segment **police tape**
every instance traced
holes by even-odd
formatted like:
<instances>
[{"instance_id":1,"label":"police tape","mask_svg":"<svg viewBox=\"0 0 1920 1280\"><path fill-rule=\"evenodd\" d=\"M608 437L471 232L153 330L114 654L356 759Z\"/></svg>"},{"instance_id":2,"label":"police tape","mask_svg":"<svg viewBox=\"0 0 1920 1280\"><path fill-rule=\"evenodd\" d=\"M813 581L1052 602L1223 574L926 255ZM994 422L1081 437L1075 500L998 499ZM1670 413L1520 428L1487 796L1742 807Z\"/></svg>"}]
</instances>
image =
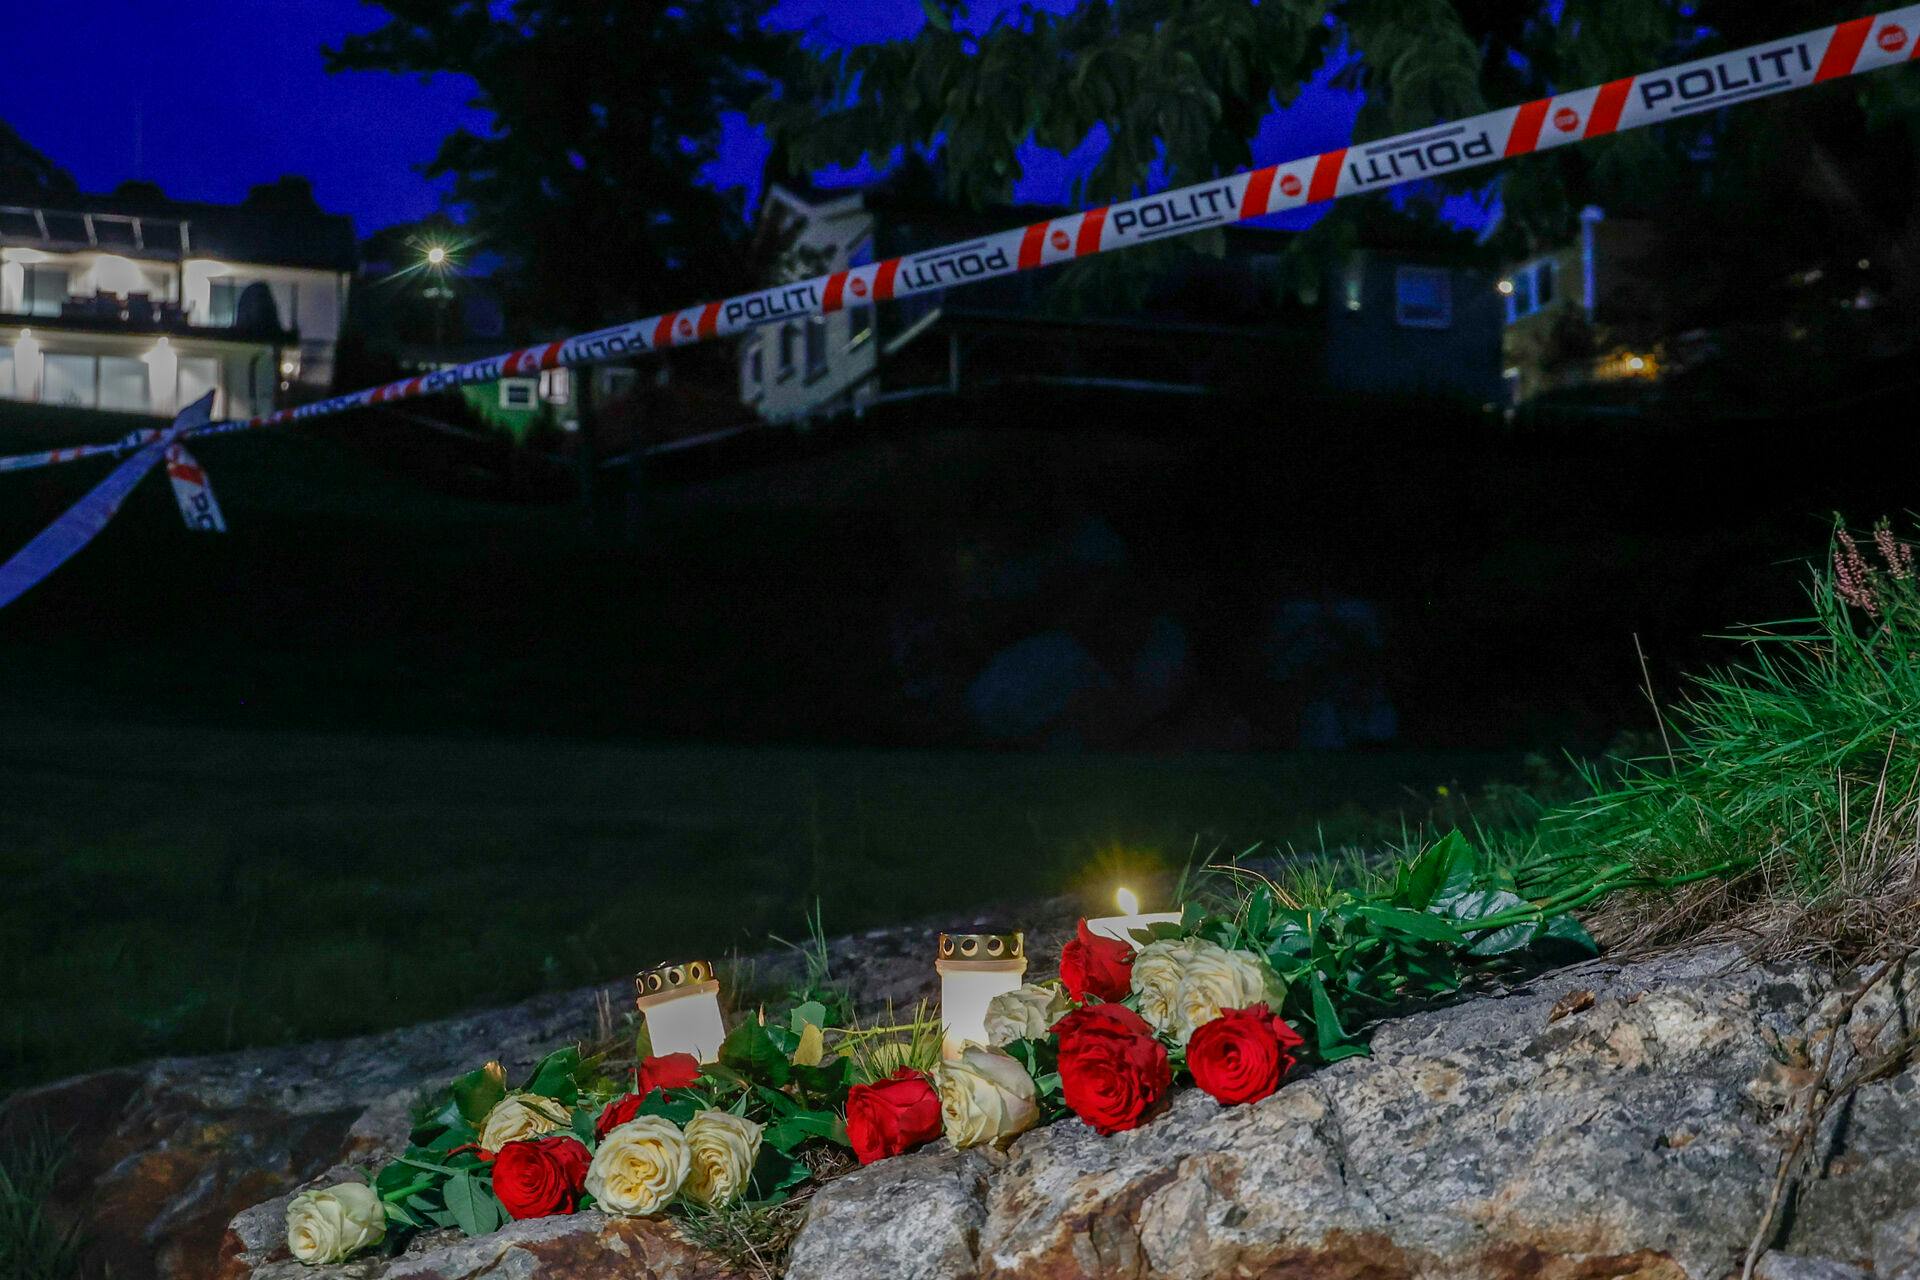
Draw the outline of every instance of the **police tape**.
<instances>
[{"instance_id":1,"label":"police tape","mask_svg":"<svg viewBox=\"0 0 1920 1280\"><path fill-rule=\"evenodd\" d=\"M246 419L214 423L186 433L194 436L284 424L515 376L627 358L744 332L755 327L952 288L1462 170L1668 121L1912 60L1920 50L1920 3L1785 38L1375 141L1351 146L924 251L853 267L466 363L462 365ZM0 473L137 449L154 433L137 433L119 442L0 459Z\"/></svg>"},{"instance_id":2,"label":"police tape","mask_svg":"<svg viewBox=\"0 0 1920 1280\"><path fill-rule=\"evenodd\" d=\"M176 442L166 450L165 459L167 472L184 521L189 530L220 533L228 532L223 513L211 487L211 482L205 470L181 443Z\"/></svg>"},{"instance_id":3,"label":"police tape","mask_svg":"<svg viewBox=\"0 0 1920 1280\"><path fill-rule=\"evenodd\" d=\"M211 391L179 414L165 430L145 434L152 436L143 448L125 461L4 564L0 564L0 609L46 578L89 543L108 524L126 498L158 461L177 445L178 438L209 424L213 399Z\"/></svg>"}]
</instances>

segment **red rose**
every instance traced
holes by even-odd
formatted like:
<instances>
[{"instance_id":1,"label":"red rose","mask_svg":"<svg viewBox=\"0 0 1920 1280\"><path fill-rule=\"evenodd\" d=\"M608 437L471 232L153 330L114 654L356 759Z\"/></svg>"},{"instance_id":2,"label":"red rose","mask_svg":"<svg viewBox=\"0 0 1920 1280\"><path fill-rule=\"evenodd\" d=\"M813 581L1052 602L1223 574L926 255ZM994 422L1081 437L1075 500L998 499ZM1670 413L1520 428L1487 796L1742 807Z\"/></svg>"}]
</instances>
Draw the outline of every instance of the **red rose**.
<instances>
[{"instance_id":1,"label":"red rose","mask_svg":"<svg viewBox=\"0 0 1920 1280\"><path fill-rule=\"evenodd\" d=\"M644 1097L656 1088L685 1088L693 1085L701 1070L701 1063L692 1053L676 1053L662 1056L645 1058L636 1071L635 1091Z\"/></svg>"},{"instance_id":2,"label":"red rose","mask_svg":"<svg viewBox=\"0 0 1920 1280\"><path fill-rule=\"evenodd\" d=\"M855 1085L849 1090L846 1107L847 1132L854 1152L862 1165L901 1153L941 1136L942 1120L939 1097L927 1075L903 1066L887 1080L868 1085Z\"/></svg>"},{"instance_id":3,"label":"red rose","mask_svg":"<svg viewBox=\"0 0 1920 1280\"><path fill-rule=\"evenodd\" d=\"M1255 1102L1274 1093L1296 1062L1295 1052L1303 1043L1302 1038L1263 1003L1244 1008L1223 1010L1220 1016L1194 1030L1187 1048L1187 1066L1198 1086L1224 1104Z\"/></svg>"},{"instance_id":4,"label":"red rose","mask_svg":"<svg viewBox=\"0 0 1920 1280\"><path fill-rule=\"evenodd\" d=\"M585 1146L576 1139L565 1135L507 1142L495 1156L491 1169L495 1197L508 1215L516 1220L576 1212L591 1158Z\"/></svg>"},{"instance_id":5,"label":"red rose","mask_svg":"<svg viewBox=\"0 0 1920 1280\"><path fill-rule=\"evenodd\" d=\"M700 1064L692 1054L679 1053L664 1056L646 1058L635 1072L635 1091L607 1103L596 1123L596 1138L602 1138L612 1129L633 1119L647 1096L657 1088L684 1088L692 1085L700 1072Z\"/></svg>"},{"instance_id":6,"label":"red rose","mask_svg":"<svg viewBox=\"0 0 1920 1280\"><path fill-rule=\"evenodd\" d=\"M1090 996L1106 1001L1120 1001L1129 994L1135 953L1131 944L1094 934L1083 918L1078 925L1076 938L1063 945L1060 964L1060 976L1069 996L1077 1003L1085 1003Z\"/></svg>"},{"instance_id":7,"label":"red rose","mask_svg":"<svg viewBox=\"0 0 1920 1280\"><path fill-rule=\"evenodd\" d=\"M1065 1105L1098 1132L1107 1134L1135 1128L1166 1094L1172 1082L1168 1054L1141 1016L1120 1004L1100 1004L1069 1012L1053 1027L1058 1039L1058 1066Z\"/></svg>"}]
</instances>

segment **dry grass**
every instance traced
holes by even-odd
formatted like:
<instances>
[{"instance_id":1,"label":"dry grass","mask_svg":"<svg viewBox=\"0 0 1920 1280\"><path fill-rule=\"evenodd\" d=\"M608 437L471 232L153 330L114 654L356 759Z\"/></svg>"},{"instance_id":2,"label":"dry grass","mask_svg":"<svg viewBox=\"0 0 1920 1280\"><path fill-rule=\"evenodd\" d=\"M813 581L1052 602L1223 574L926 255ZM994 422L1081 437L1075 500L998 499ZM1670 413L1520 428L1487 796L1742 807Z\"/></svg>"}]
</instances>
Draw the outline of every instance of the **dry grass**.
<instances>
[{"instance_id":1,"label":"dry grass","mask_svg":"<svg viewBox=\"0 0 1920 1280\"><path fill-rule=\"evenodd\" d=\"M1595 938L1610 950L1637 953L1682 943L1736 942L1760 959L1801 959L1838 966L1867 963L1920 947L1920 776L1910 777L1896 789L1883 771L1867 796L1843 774L1832 785L1838 801L1832 820L1821 823L1816 838L1831 874L1823 883L1810 885L1783 870L1785 849L1734 877L1704 881L1669 892L1633 893L1610 899L1588 922ZM1864 802L1864 817L1855 811Z\"/></svg>"},{"instance_id":2,"label":"dry grass","mask_svg":"<svg viewBox=\"0 0 1920 1280\"><path fill-rule=\"evenodd\" d=\"M800 1157L809 1165L810 1177L790 1198L773 1205L740 1205L714 1210L690 1209L679 1227L694 1244L725 1261L737 1273L755 1280L778 1280L784 1274L791 1248L806 1220L809 1200L822 1186L856 1167L850 1155L833 1148L806 1148Z\"/></svg>"}]
</instances>

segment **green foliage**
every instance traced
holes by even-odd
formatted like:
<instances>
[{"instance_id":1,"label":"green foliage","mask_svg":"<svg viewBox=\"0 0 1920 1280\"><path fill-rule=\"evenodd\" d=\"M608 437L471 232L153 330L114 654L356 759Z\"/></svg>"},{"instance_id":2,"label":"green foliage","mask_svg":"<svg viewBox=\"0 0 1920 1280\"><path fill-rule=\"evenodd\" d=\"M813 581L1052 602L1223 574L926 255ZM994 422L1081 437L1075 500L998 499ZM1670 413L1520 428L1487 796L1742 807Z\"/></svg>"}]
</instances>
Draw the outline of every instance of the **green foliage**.
<instances>
[{"instance_id":1,"label":"green foliage","mask_svg":"<svg viewBox=\"0 0 1920 1280\"><path fill-rule=\"evenodd\" d=\"M74 1280L79 1274L83 1242L77 1224L62 1228L51 1219L45 1207L68 1155L65 1144L43 1127L14 1133L0 1155L0 1275L13 1280Z\"/></svg>"},{"instance_id":2,"label":"green foliage","mask_svg":"<svg viewBox=\"0 0 1920 1280\"><path fill-rule=\"evenodd\" d=\"M871 1083L885 1079L901 1068L930 1073L941 1062L943 1031L938 1011L923 999L917 1006L913 1016L904 1022L898 1022L890 1004L883 1022L865 1028L851 1018L845 1029L838 1032L835 1051L850 1060L855 1083Z\"/></svg>"},{"instance_id":3,"label":"green foliage","mask_svg":"<svg viewBox=\"0 0 1920 1280\"><path fill-rule=\"evenodd\" d=\"M1315 882L1309 897L1271 880L1259 879L1246 892L1229 895L1228 910L1184 922L1181 928L1222 945L1262 953L1287 988L1281 1014L1311 1036L1318 1056L1325 1062L1364 1052L1359 1029L1402 1004L1452 994L1476 969L1521 958L1593 954L1593 943L1563 903L1528 901L1517 893L1511 874L1455 830L1417 854L1342 888L1325 881Z\"/></svg>"},{"instance_id":4,"label":"green foliage","mask_svg":"<svg viewBox=\"0 0 1920 1280\"><path fill-rule=\"evenodd\" d=\"M978 32L949 19L931 22L913 39L846 50L823 48L797 55L783 94L760 103L755 112L787 147L796 170L886 156L896 147L942 150L950 194L972 204L1006 200L1021 172L1017 151L1029 138L1052 150L1071 151L1097 126L1110 143L1075 198L1099 203L1138 193L1157 180L1180 185L1251 166L1253 136L1271 107L1288 105L1322 68L1337 67L1336 84L1364 91L1356 141L1401 131L1643 68L1673 50L1685 29L1674 4L1659 0L1572 0L1557 27L1532 6L1461 6L1440 0L1290 0L1249 6L1236 0L1095 0L1059 15L1022 5ZM1557 212L1568 227L1579 202L1562 198ZM1569 162L1549 159L1534 174L1561 174ZM960 15L961 6L945 5L937 13Z\"/></svg>"},{"instance_id":5,"label":"green foliage","mask_svg":"<svg viewBox=\"0 0 1920 1280\"><path fill-rule=\"evenodd\" d=\"M1023 1066L1034 1083L1036 1098L1041 1113L1040 1124L1046 1124L1065 1115L1067 1109L1062 1096L1062 1084L1058 1066L1058 1040L1050 1036L1040 1039L1017 1039L1005 1045L1003 1050Z\"/></svg>"},{"instance_id":6,"label":"green foliage","mask_svg":"<svg viewBox=\"0 0 1920 1280\"><path fill-rule=\"evenodd\" d=\"M1757 628L1749 635L1745 662L1698 677L1669 718L1667 751L1628 763L1617 780L1596 779L1591 794L1544 820L1535 857L1520 872L1528 893L1558 893L1619 868L1643 879L1679 883L1745 872L1753 901L1814 907L1844 898L1880 898L1908 879L1916 829L1916 779L1920 779L1920 587L1911 552L1884 523L1874 531L1874 564L1842 526L1836 526L1833 562L1814 577L1811 618Z\"/></svg>"}]
</instances>

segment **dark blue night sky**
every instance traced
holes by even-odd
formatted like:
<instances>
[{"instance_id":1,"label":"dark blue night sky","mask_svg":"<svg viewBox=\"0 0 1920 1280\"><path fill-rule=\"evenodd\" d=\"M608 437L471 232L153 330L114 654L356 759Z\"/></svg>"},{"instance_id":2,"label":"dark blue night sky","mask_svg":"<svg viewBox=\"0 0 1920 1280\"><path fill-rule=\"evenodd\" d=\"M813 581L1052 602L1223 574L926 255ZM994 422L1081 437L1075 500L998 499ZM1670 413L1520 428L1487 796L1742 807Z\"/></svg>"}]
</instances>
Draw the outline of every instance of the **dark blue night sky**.
<instances>
[{"instance_id":1,"label":"dark blue night sky","mask_svg":"<svg viewBox=\"0 0 1920 1280\"><path fill-rule=\"evenodd\" d=\"M55 4L10 5L8 38L0 48L0 116L91 190L106 190L129 178L148 178L179 198L228 202L242 199L250 186L289 173L306 174L325 208L352 215L361 233L433 212L442 193L419 173L445 134L461 125L483 129L486 116L468 106L471 86L456 77L419 78L367 73L328 75L319 50L345 33L380 26L383 11L355 0L193 0L193 4L96 0L84 7L83 36L76 43L75 10ZM775 19L826 42L847 43L908 36L925 22L919 0L782 0ZM1313 85L1289 111L1268 117L1255 144L1262 164L1324 149L1346 142L1358 103L1353 96ZM1023 200L1065 202L1072 178L1097 156L1097 137L1067 158L1029 146L1026 177L1016 194ZM725 153L712 172L721 186L756 184L765 144L742 120L727 120ZM1011 4L1009 0L975 0L972 20L983 23ZM1077 0L1045 0L1050 7L1067 7Z\"/></svg>"}]
</instances>

